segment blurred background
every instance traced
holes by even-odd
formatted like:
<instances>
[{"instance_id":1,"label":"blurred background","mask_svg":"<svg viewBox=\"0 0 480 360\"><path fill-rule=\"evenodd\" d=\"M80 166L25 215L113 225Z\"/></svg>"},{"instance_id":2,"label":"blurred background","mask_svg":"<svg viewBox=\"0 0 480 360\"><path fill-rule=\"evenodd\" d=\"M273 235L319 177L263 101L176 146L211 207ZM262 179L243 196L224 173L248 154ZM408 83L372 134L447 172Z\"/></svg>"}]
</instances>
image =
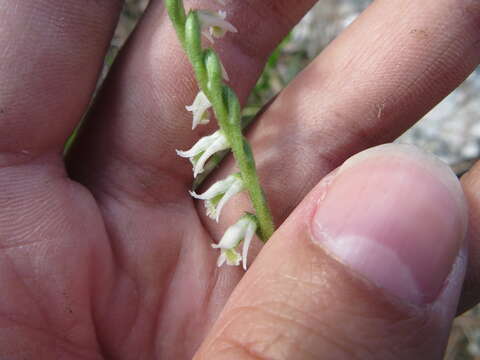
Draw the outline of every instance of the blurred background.
<instances>
[{"instance_id":1,"label":"blurred background","mask_svg":"<svg viewBox=\"0 0 480 360\"><path fill-rule=\"evenodd\" d=\"M244 111L246 116L253 116L270 99L277 93L300 71L369 4L371 0L322 0L302 20L271 56L262 75L257 84ZM466 171L480 155L480 121L476 121L480 115L480 99L474 96L480 89L480 69L476 70L462 85L429 113L416 125L399 138L398 142L415 144L435 154L451 166L458 175ZM456 319L445 359L480 360L480 309L478 307ZM106 75L117 54L148 4L148 0L126 0L124 10L105 62L104 75Z\"/></svg>"}]
</instances>

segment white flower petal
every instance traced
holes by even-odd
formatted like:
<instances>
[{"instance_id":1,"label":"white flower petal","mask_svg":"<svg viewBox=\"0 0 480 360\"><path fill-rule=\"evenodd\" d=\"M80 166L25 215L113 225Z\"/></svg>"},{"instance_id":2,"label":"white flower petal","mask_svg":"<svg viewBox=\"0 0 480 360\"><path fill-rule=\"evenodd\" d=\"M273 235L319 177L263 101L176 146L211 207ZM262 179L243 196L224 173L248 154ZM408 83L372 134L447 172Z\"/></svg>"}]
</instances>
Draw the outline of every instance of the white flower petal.
<instances>
[{"instance_id":1,"label":"white flower petal","mask_svg":"<svg viewBox=\"0 0 480 360\"><path fill-rule=\"evenodd\" d=\"M211 135L203 137L190 149L186 151L184 151L176 150L177 154L178 155L185 158L191 158L205 151L212 144L219 138L223 136L219 131L217 131Z\"/></svg>"},{"instance_id":2,"label":"white flower petal","mask_svg":"<svg viewBox=\"0 0 480 360\"><path fill-rule=\"evenodd\" d=\"M240 242L244 238L246 229L247 229L248 225L251 220L243 217L235 224L229 227L218 244L212 244L212 248L228 249L232 249L236 247Z\"/></svg>"},{"instance_id":3,"label":"white flower petal","mask_svg":"<svg viewBox=\"0 0 480 360\"><path fill-rule=\"evenodd\" d=\"M217 267L220 267L226 262L227 258L225 252L222 251L217 260Z\"/></svg>"},{"instance_id":4,"label":"white flower petal","mask_svg":"<svg viewBox=\"0 0 480 360\"><path fill-rule=\"evenodd\" d=\"M190 195L195 198L201 200L208 200L226 192L237 180L237 178L235 175L231 175L223 180L218 181L211 186L207 191L202 194L198 194L193 191L190 192Z\"/></svg>"},{"instance_id":5,"label":"white flower petal","mask_svg":"<svg viewBox=\"0 0 480 360\"><path fill-rule=\"evenodd\" d=\"M243 262L243 267L246 272L247 269L247 263L248 251L252 240L254 236L256 231L257 225L256 223L252 221L248 226L245 235L243 242L242 258Z\"/></svg>"},{"instance_id":6,"label":"white flower petal","mask_svg":"<svg viewBox=\"0 0 480 360\"><path fill-rule=\"evenodd\" d=\"M236 177L236 181L232 184L231 185L225 193L221 200L219 202L216 208L216 217L215 219L217 223L218 223L220 216L222 210L225 204L235 195L244 190L244 185L242 180Z\"/></svg>"},{"instance_id":7,"label":"white flower petal","mask_svg":"<svg viewBox=\"0 0 480 360\"><path fill-rule=\"evenodd\" d=\"M223 36L227 32L233 32L235 33L239 31L232 24L225 20L226 16L226 11L219 11L216 13L211 11L203 10L198 10L197 13L201 24L202 32L209 40L213 42L213 37L219 38ZM209 35L204 31L208 29Z\"/></svg>"},{"instance_id":8,"label":"white flower petal","mask_svg":"<svg viewBox=\"0 0 480 360\"><path fill-rule=\"evenodd\" d=\"M206 124L210 121L207 117L207 113L208 109L212 107L212 105L207 97L203 91L200 91L195 98L193 104L189 106L185 106L187 110L193 113L192 131L200 124Z\"/></svg>"},{"instance_id":9,"label":"white flower petal","mask_svg":"<svg viewBox=\"0 0 480 360\"><path fill-rule=\"evenodd\" d=\"M228 149L230 147L226 138L223 134L219 133L220 135L201 155L194 167L194 178L196 178L198 174L202 173L204 170L204 166L206 162L211 156L220 151Z\"/></svg>"},{"instance_id":10,"label":"white flower petal","mask_svg":"<svg viewBox=\"0 0 480 360\"><path fill-rule=\"evenodd\" d=\"M196 119L195 117L192 123L192 130L196 130L194 129L199 125L205 125L209 123L210 121L211 120L207 118L197 117Z\"/></svg>"}]
</instances>

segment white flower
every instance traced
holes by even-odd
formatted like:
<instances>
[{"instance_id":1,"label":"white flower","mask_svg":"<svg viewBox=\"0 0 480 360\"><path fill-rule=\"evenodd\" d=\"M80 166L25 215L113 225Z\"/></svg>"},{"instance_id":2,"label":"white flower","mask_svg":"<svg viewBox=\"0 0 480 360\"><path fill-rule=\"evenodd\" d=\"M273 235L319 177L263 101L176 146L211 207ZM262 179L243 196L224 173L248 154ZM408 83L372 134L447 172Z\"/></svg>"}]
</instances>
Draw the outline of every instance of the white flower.
<instances>
[{"instance_id":1,"label":"white flower","mask_svg":"<svg viewBox=\"0 0 480 360\"><path fill-rule=\"evenodd\" d=\"M225 262L229 265L238 266L243 259L243 267L246 271L248 251L250 245L257 228L257 223L253 214L246 214L235 224L229 227L218 244L212 244L212 247L221 249L221 253L217 261L217 266L222 266ZM242 256L237 252L236 248L243 240L243 245Z\"/></svg>"},{"instance_id":2,"label":"white flower","mask_svg":"<svg viewBox=\"0 0 480 360\"><path fill-rule=\"evenodd\" d=\"M189 106L186 106L187 111L193 112L193 117L192 130L196 128L200 124L205 124L209 123L208 112L212 105L207 97L203 91L200 91L195 98L193 104Z\"/></svg>"},{"instance_id":3,"label":"white flower","mask_svg":"<svg viewBox=\"0 0 480 360\"><path fill-rule=\"evenodd\" d=\"M228 176L228 177L223 180L214 183L207 191L202 194L198 194L192 191L190 192L191 196L197 199L205 201L205 206L207 210L207 215L218 222L222 210L225 204L235 195L244 190L244 184L239 173Z\"/></svg>"},{"instance_id":4,"label":"white flower","mask_svg":"<svg viewBox=\"0 0 480 360\"><path fill-rule=\"evenodd\" d=\"M203 172L206 161L213 155L217 152L231 148L226 138L220 130L219 130L211 135L201 138L190 150L184 151L176 150L178 155L185 158L189 158L193 166L194 177Z\"/></svg>"},{"instance_id":5,"label":"white flower","mask_svg":"<svg viewBox=\"0 0 480 360\"><path fill-rule=\"evenodd\" d=\"M232 24L225 20L226 18L226 11L219 11L216 13L211 11L205 10L197 10L198 16L201 26L202 33L210 42L214 43L214 38L220 38L224 36L227 32L232 32L236 33L238 31Z\"/></svg>"}]
</instances>

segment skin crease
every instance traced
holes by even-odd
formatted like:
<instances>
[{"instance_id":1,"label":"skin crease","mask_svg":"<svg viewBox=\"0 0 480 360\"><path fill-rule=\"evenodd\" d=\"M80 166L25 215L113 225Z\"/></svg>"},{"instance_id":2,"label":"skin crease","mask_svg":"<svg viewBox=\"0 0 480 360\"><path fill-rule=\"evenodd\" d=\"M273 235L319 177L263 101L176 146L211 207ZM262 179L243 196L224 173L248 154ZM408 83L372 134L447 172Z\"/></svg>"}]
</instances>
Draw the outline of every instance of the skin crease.
<instances>
[{"instance_id":1,"label":"skin crease","mask_svg":"<svg viewBox=\"0 0 480 360\"><path fill-rule=\"evenodd\" d=\"M213 124L191 133L191 119L183 107L195 97L196 89L189 66L180 49L159 0L152 1L140 25L119 58L66 162L62 157L63 144L88 107L121 6L119 1L40 0L33 2L0 2L0 85L0 270L0 358L17 359L151 359L185 359L193 357L244 272L237 268L215 268L217 254L210 246L248 205L241 196L230 204L219 226L204 218L203 207L187 196L192 172L188 162L176 158L174 148L184 149L214 128ZM323 176L359 150L394 139L453 89L473 70L480 60L480 12L476 1L432 0L413 2L378 0L277 98L250 133L259 168L277 223L282 223L292 210ZM320 264L316 286L327 286L340 299L327 322L351 321L349 299L360 297L360 320L400 324L390 336L360 343L339 328L331 327L331 338L310 328L306 332L348 359L348 348L386 348L393 343L406 345L405 355L422 341L428 347L416 353L426 354L432 338L435 325L401 306L346 271L341 264L306 245L304 237L298 237L298 257L309 256ZM218 51L241 98L245 100L271 50L315 2L283 0L228 2L227 12L241 32L217 43ZM244 351L238 358L256 358L246 343L233 344L232 348ZM421 328L416 339L404 339L410 325ZM464 181L468 194L474 193L479 181ZM368 336L371 329L358 319L359 333ZM190 1L187 6L212 7L207 1ZM428 39L419 38L414 29L427 29ZM247 287L259 284L261 277L242 282ZM477 232L469 233L470 247L475 247ZM231 170L228 163L215 175L220 177ZM269 319L260 307L252 307L264 319ZM478 269L471 263L469 280ZM251 323L254 311L243 318ZM471 303L478 301L478 291L473 294ZM282 344L281 338L264 340ZM308 268L299 272L308 279ZM479 202L470 196L471 207ZM276 358L283 357L280 345ZM378 116L378 104L385 110Z\"/></svg>"}]
</instances>

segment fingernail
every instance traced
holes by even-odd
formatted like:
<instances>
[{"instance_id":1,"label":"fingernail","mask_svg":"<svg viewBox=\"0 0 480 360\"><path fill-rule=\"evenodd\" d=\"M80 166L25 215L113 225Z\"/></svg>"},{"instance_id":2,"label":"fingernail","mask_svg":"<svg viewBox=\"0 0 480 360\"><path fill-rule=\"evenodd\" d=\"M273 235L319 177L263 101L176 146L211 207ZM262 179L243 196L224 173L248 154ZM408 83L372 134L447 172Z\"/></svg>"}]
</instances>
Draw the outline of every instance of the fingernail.
<instances>
[{"instance_id":1,"label":"fingernail","mask_svg":"<svg viewBox=\"0 0 480 360\"><path fill-rule=\"evenodd\" d=\"M415 148L404 145L383 145L358 154L345 162L327 186L326 192L318 204L312 222L311 229L313 240L325 248L330 254L359 275L403 301L419 305L431 303L437 298L451 270L465 236L467 213L464 197L457 178L446 165Z\"/></svg>"}]
</instances>

